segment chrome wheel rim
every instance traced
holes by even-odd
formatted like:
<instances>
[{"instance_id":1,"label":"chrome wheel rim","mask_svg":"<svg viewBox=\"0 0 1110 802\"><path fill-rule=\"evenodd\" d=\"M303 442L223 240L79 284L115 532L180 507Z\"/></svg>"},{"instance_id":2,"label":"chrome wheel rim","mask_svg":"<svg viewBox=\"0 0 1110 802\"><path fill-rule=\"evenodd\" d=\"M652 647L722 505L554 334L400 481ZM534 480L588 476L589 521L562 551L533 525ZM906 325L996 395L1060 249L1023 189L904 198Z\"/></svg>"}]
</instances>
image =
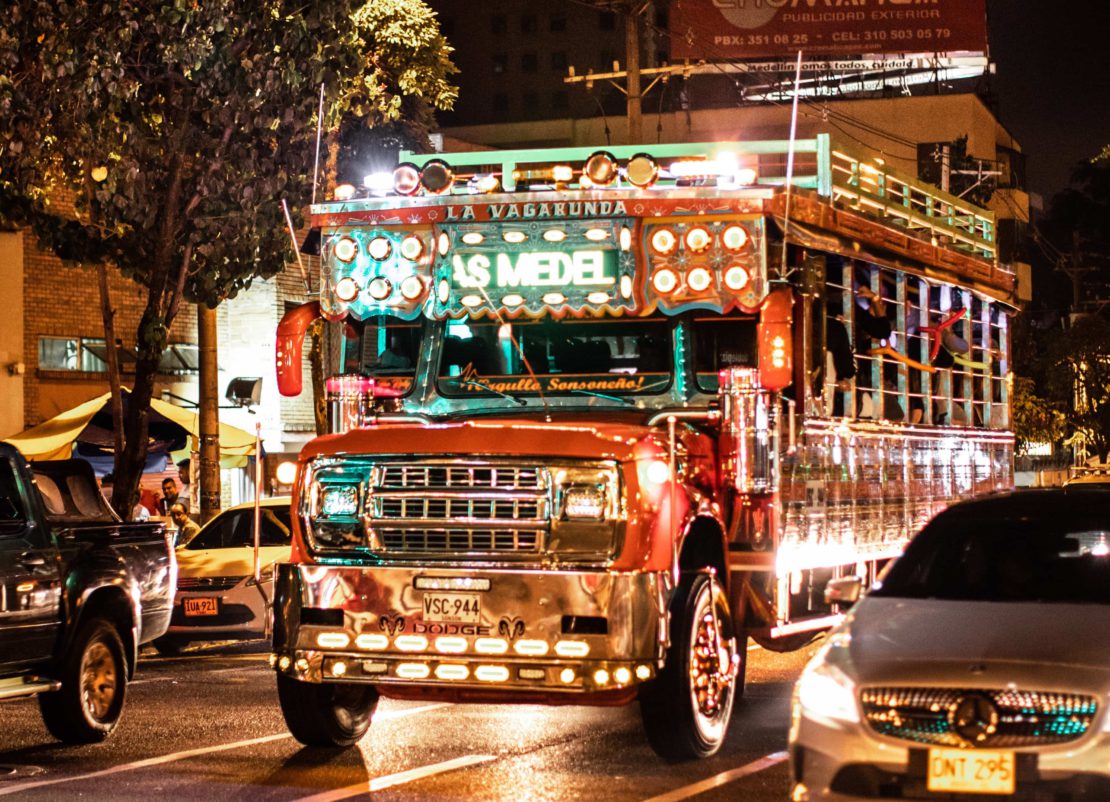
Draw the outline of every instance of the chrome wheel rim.
<instances>
[{"instance_id":1,"label":"chrome wheel rim","mask_svg":"<svg viewBox=\"0 0 1110 802\"><path fill-rule=\"evenodd\" d=\"M117 694L117 669L116 662L109 648L103 642L95 642L89 646L82 658L81 669L81 691L84 707L93 720L102 721L107 717Z\"/></svg>"},{"instance_id":2,"label":"chrome wheel rim","mask_svg":"<svg viewBox=\"0 0 1110 802\"><path fill-rule=\"evenodd\" d=\"M731 712L733 687L737 673L738 659L735 654L735 639L726 637L722 629L722 620L728 612L715 607L714 585L708 584L699 596L695 614L688 658L691 700L698 729L707 741L716 741L722 737Z\"/></svg>"}]
</instances>

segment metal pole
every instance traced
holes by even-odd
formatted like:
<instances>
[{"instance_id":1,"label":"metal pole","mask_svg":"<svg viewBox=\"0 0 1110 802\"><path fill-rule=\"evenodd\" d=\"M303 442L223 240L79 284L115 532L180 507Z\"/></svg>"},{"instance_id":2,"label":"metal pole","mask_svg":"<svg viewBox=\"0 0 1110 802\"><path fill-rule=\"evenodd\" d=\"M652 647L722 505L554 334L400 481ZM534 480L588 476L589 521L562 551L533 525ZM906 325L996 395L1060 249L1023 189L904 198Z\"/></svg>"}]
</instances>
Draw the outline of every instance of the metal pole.
<instances>
[{"instance_id":1,"label":"metal pole","mask_svg":"<svg viewBox=\"0 0 1110 802\"><path fill-rule=\"evenodd\" d=\"M219 452L218 387L218 362L217 311L200 302L197 306L197 321L199 352L199 418L200 464L199 478L200 488L200 523L204 524L219 512L221 503Z\"/></svg>"},{"instance_id":2,"label":"metal pole","mask_svg":"<svg viewBox=\"0 0 1110 802\"><path fill-rule=\"evenodd\" d=\"M262 451L261 422L256 422L255 461L255 494L253 516L253 574L256 584L259 583L261 573L260 556L261 508L261 502L263 486L263 472Z\"/></svg>"}]
</instances>

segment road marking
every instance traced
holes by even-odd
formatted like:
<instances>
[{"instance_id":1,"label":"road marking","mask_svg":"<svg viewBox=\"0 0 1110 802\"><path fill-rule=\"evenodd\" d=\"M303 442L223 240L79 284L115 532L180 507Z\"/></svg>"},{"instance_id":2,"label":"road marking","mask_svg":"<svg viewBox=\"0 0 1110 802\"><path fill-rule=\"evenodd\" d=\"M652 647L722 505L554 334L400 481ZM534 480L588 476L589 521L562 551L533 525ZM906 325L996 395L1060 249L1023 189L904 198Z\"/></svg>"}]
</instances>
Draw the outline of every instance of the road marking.
<instances>
[{"instance_id":1,"label":"road marking","mask_svg":"<svg viewBox=\"0 0 1110 802\"><path fill-rule=\"evenodd\" d=\"M294 802L334 802L404 784L428 777L496 760L498 756L490 755L468 755L462 757L393 774L374 778L346 787L323 792L306 797L299 798Z\"/></svg>"},{"instance_id":2,"label":"road marking","mask_svg":"<svg viewBox=\"0 0 1110 802\"><path fill-rule=\"evenodd\" d=\"M0 797L41 787L82 780L87 780L188 759L194 757L247 747L285 739L293 737L288 732L208 747L204 747L158 756L120 765L89 773L29 782L10 786L6 785L0 786ZM414 708L384 711L374 716L373 722L387 721L404 718L449 706L449 703L437 703Z\"/></svg>"},{"instance_id":3,"label":"road marking","mask_svg":"<svg viewBox=\"0 0 1110 802\"><path fill-rule=\"evenodd\" d=\"M679 788L665 794L650 798L644 802L679 802L686 799L772 767L787 759L787 752L783 751L770 754L743 766L714 776L700 782Z\"/></svg>"}]
</instances>

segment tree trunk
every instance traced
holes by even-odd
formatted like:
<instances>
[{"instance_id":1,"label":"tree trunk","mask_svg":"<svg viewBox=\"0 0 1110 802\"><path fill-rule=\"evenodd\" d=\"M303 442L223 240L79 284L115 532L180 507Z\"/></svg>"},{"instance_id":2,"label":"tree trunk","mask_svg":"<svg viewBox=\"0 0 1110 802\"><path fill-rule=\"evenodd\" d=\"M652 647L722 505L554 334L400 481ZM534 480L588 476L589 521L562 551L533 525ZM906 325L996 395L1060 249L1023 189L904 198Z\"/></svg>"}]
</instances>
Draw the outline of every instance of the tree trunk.
<instances>
[{"instance_id":1,"label":"tree trunk","mask_svg":"<svg viewBox=\"0 0 1110 802\"><path fill-rule=\"evenodd\" d=\"M162 351L144 342L139 348L135 371L135 378L124 423L124 447L121 455L117 455L117 469L111 502L114 509L132 510L138 499L138 490L148 451L149 423L149 411ZM140 344L144 326L152 315L148 309L140 326Z\"/></svg>"},{"instance_id":2,"label":"tree trunk","mask_svg":"<svg viewBox=\"0 0 1110 802\"><path fill-rule=\"evenodd\" d=\"M113 475L118 475L125 442L124 433L124 421L120 369L114 324L115 311L111 304L107 273L107 267L103 262L97 265L100 300L106 347L105 346L108 377L110 387L114 450ZM114 509L125 520L131 520L132 507Z\"/></svg>"}]
</instances>

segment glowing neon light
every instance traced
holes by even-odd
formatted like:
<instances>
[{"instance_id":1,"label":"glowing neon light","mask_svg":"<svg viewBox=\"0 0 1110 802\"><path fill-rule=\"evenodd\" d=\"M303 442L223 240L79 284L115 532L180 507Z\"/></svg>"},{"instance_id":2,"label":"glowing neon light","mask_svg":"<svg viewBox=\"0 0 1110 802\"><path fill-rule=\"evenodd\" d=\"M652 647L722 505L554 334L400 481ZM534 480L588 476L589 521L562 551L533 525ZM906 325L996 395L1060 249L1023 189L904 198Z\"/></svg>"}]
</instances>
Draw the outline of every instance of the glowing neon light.
<instances>
[{"instance_id":1,"label":"glowing neon light","mask_svg":"<svg viewBox=\"0 0 1110 802\"><path fill-rule=\"evenodd\" d=\"M380 634L362 634L356 637L356 646L360 649L371 651L379 651L388 648L389 640L387 636Z\"/></svg>"},{"instance_id":2,"label":"glowing neon light","mask_svg":"<svg viewBox=\"0 0 1110 802\"><path fill-rule=\"evenodd\" d=\"M396 672L396 676L406 679L423 679L428 677L430 673L430 669L428 665L419 663L406 663L397 665Z\"/></svg>"},{"instance_id":3,"label":"glowing neon light","mask_svg":"<svg viewBox=\"0 0 1110 802\"><path fill-rule=\"evenodd\" d=\"M678 287L678 279L674 271L667 269L661 269L655 273L652 279L652 285L657 292L664 295L672 293Z\"/></svg>"},{"instance_id":4,"label":"glowing neon light","mask_svg":"<svg viewBox=\"0 0 1110 802\"><path fill-rule=\"evenodd\" d=\"M475 670L475 676L478 680L486 682L503 682L508 680L509 676L509 669L503 666L484 666L478 666Z\"/></svg>"},{"instance_id":5,"label":"glowing neon light","mask_svg":"<svg viewBox=\"0 0 1110 802\"><path fill-rule=\"evenodd\" d=\"M684 239L687 248L694 253L700 253L706 251L712 244L712 235L703 226L695 226L688 230Z\"/></svg>"},{"instance_id":6,"label":"glowing neon light","mask_svg":"<svg viewBox=\"0 0 1110 802\"><path fill-rule=\"evenodd\" d=\"M392 292L392 286L388 279L378 276L371 280L366 291L376 300L381 301L389 297Z\"/></svg>"},{"instance_id":7,"label":"glowing neon light","mask_svg":"<svg viewBox=\"0 0 1110 802\"><path fill-rule=\"evenodd\" d=\"M687 278L687 283L691 290L698 292L703 292L708 289L712 282L712 277L708 270L704 268L695 268L688 273Z\"/></svg>"},{"instance_id":8,"label":"glowing neon light","mask_svg":"<svg viewBox=\"0 0 1110 802\"><path fill-rule=\"evenodd\" d=\"M551 229L543 232L543 239L546 241L555 243L564 241L566 239L566 235L565 231L557 229Z\"/></svg>"},{"instance_id":9,"label":"glowing neon light","mask_svg":"<svg viewBox=\"0 0 1110 802\"><path fill-rule=\"evenodd\" d=\"M677 248L678 240L673 230L662 228L654 231L651 236L650 243L652 250L658 254L664 256L670 255Z\"/></svg>"},{"instance_id":10,"label":"glowing neon light","mask_svg":"<svg viewBox=\"0 0 1110 802\"><path fill-rule=\"evenodd\" d=\"M594 250L582 250L568 253L552 251L547 252L499 253L489 255L482 253L466 255L454 254L452 261L452 280L455 286L466 289L491 286L499 288L520 287L612 286L616 281L616 253L612 251Z\"/></svg>"},{"instance_id":11,"label":"glowing neon light","mask_svg":"<svg viewBox=\"0 0 1110 802\"><path fill-rule=\"evenodd\" d=\"M418 237L414 236L410 236L402 240L400 251L403 257L411 261L417 261L423 253L424 249L424 242Z\"/></svg>"}]
</instances>

